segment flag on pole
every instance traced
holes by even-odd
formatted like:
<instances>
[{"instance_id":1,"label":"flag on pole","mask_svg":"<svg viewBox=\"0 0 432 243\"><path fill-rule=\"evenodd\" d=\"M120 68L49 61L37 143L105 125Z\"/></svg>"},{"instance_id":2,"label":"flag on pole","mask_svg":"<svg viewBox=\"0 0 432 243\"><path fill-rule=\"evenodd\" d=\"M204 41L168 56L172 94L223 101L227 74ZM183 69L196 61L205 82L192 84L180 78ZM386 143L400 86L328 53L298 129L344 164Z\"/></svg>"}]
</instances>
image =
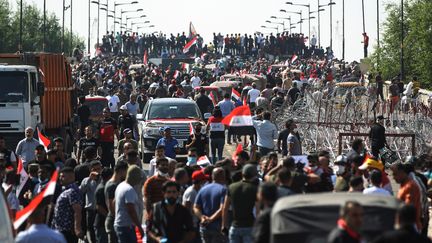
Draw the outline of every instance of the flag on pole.
<instances>
[{"instance_id":1,"label":"flag on pole","mask_svg":"<svg viewBox=\"0 0 432 243\"><path fill-rule=\"evenodd\" d=\"M189 123L189 132L191 136L194 135L194 129L192 123Z\"/></svg>"},{"instance_id":2,"label":"flag on pole","mask_svg":"<svg viewBox=\"0 0 432 243\"><path fill-rule=\"evenodd\" d=\"M148 65L148 53L146 49L143 56L143 64Z\"/></svg>"},{"instance_id":3,"label":"flag on pole","mask_svg":"<svg viewBox=\"0 0 432 243\"><path fill-rule=\"evenodd\" d=\"M298 58L299 57L295 54L294 54L291 59L291 63L294 63Z\"/></svg>"},{"instance_id":4,"label":"flag on pole","mask_svg":"<svg viewBox=\"0 0 432 243\"><path fill-rule=\"evenodd\" d=\"M176 70L175 69L173 77L176 79L179 77L180 73L180 71Z\"/></svg>"},{"instance_id":5,"label":"flag on pole","mask_svg":"<svg viewBox=\"0 0 432 243\"><path fill-rule=\"evenodd\" d=\"M18 155L17 158L18 162L17 169L17 175L20 175L20 179L19 184L17 188L16 193L17 197L19 196L21 191L26 183L29 177L27 173L24 168L23 163L20 157Z\"/></svg>"},{"instance_id":6,"label":"flag on pole","mask_svg":"<svg viewBox=\"0 0 432 243\"><path fill-rule=\"evenodd\" d=\"M239 143L235 151L232 155L232 159L234 162L236 166L237 163L237 156L242 150L243 152L243 145L240 143Z\"/></svg>"},{"instance_id":7,"label":"flag on pole","mask_svg":"<svg viewBox=\"0 0 432 243\"><path fill-rule=\"evenodd\" d=\"M236 108L221 121L222 124L229 126L237 127L246 126L253 126L251 112L248 106L242 106Z\"/></svg>"},{"instance_id":8,"label":"flag on pole","mask_svg":"<svg viewBox=\"0 0 432 243\"><path fill-rule=\"evenodd\" d=\"M21 210L16 213L16 218L13 224L15 229L18 229L40 204L43 200L45 198L54 194L55 189L58 176L58 170L56 170L53 174L50 180L42 192L37 195L32 200L25 208Z\"/></svg>"},{"instance_id":9,"label":"flag on pole","mask_svg":"<svg viewBox=\"0 0 432 243\"><path fill-rule=\"evenodd\" d=\"M194 38L197 34L197 33L193 24L191 23L193 22L190 22L189 31L189 39L190 39Z\"/></svg>"},{"instance_id":10,"label":"flag on pole","mask_svg":"<svg viewBox=\"0 0 432 243\"><path fill-rule=\"evenodd\" d=\"M196 44L197 40L197 36L194 37L184 46L183 51L184 54L188 53L191 47L195 44Z\"/></svg>"},{"instance_id":11,"label":"flag on pole","mask_svg":"<svg viewBox=\"0 0 432 243\"><path fill-rule=\"evenodd\" d=\"M214 96L212 92L211 91L209 95L212 102L215 107L217 104L216 98Z\"/></svg>"},{"instance_id":12,"label":"flag on pole","mask_svg":"<svg viewBox=\"0 0 432 243\"><path fill-rule=\"evenodd\" d=\"M42 134L39 129L38 127L37 130L39 143L43 145L44 146L46 151L48 151L48 148L51 142L50 139L49 139Z\"/></svg>"},{"instance_id":13,"label":"flag on pole","mask_svg":"<svg viewBox=\"0 0 432 243\"><path fill-rule=\"evenodd\" d=\"M231 94L231 99L235 102L236 102L240 101L241 97L240 99L240 93L233 88L232 87Z\"/></svg>"},{"instance_id":14,"label":"flag on pole","mask_svg":"<svg viewBox=\"0 0 432 243\"><path fill-rule=\"evenodd\" d=\"M202 166L200 167L205 167L209 165L211 165L210 161L207 156L204 155L204 156L199 157L197 160L197 165Z\"/></svg>"}]
</instances>

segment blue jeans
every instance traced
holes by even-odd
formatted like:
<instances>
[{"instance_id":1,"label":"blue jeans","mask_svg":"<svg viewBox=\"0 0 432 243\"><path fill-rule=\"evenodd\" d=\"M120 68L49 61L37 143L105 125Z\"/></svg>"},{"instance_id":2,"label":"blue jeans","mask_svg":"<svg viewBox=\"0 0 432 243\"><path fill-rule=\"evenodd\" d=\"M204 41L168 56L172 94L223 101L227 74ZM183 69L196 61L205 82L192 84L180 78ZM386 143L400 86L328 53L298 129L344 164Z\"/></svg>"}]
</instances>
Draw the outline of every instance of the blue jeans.
<instances>
[{"instance_id":1,"label":"blue jeans","mask_svg":"<svg viewBox=\"0 0 432 243\"><path fill-rule=\"evenodd\" d=\"M213 164L215 164L217 160L218 160L222 160L223 152L223 150L225 142L224 138L212 138L214 139L210 139L210 144L212 159ZM217 159L216 158L216 152L217 154ZM217 149L217 153L216 151Z\"/></svg>"},{"instance_id":2,"label":"blue jeans","mask_svg":"<svg viewBox=\"0 0 432 243\"><path fill-rule=\"evenodd\" d=\"M135 230L133 226L125 227L120 227L114 226L116 234L118 239L118 243L126 243L137 242L137 240Z\"/></svg>"},{"instance_id":3,"label":"blue jeans","mask_svg":"<svg viewBox=\"0 0 432 243\"><path fill-rule=\"evenodd\" d=\"M229 242L232 243L249 243L253 242L252 231L252 227L237 227L231 226L229 232Z\"/></svg>"}]
</instances>

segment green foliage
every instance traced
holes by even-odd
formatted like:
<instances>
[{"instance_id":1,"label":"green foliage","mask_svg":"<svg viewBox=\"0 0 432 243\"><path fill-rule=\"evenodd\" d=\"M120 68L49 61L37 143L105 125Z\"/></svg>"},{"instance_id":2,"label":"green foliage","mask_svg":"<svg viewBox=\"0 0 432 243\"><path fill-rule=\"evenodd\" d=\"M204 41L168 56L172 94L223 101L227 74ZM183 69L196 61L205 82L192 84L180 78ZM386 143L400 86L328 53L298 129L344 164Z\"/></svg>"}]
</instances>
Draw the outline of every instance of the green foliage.
<instances>
[{"instance_id":1,"label":"green foliage","mask_svg":"<svg viewBox=\"0 0 432 243\"><path fill-rule=\"evenodd\" d=\"M409 80L414 76L418 76L422 88L432 88L432 10L432 1L428 0L406 0L404 6L404 64L405 81ZM384 79L389 79L400 74L401 20L401 12L400 5L392 3L385 6L388 16L383 28L381 44L372 55L372 60L375 71L380 70Z\"/></svg>"},{"instance_id":2,"label":"green foliage","mask_svg":"<svg viewBox=\"0 0 432 243\"><path fill-rule=\"evenodd\" d=\"M23 21L22 50L25 52L38 52L43 50L43 34L44 30L43 19L43 10L39 10L35 5L23 4ZM9 5L8 0L0 0L0 32L2 33L0 36L0 53L13 53L18 50L20 22L20 15L19 6L17 11L13 12ZM57 53L61 52L62 27L60 22L53 13L46 12L46 43L45 52L50 52ZM70 54L76 45L84 46L83 40L73 33L71 42L70 30L65 28L64 45L65 54Z\"/></svg>"}]
</instances>

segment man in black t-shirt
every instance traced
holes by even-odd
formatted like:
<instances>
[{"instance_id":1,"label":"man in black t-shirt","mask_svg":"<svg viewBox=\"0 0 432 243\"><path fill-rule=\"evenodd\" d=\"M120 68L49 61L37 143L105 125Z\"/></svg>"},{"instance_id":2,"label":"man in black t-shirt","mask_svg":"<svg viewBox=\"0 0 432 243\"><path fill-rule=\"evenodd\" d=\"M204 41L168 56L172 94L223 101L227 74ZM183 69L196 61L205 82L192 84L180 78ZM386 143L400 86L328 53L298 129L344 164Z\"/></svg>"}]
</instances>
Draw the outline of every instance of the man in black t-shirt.
<instances>
[{"instance_id":1,"label":"man in black t-shirt","mask_svg":"<svg viewBox=\"0 0 432 243\"><path fill-rule=\"evenodd\" d=\"M91 126L87 126L86 128L85 126L85 137L84 137L79 140L78 153L77 158L77 162L84 161L84 157L82 156L82 152L88 147L93 147L97 150L99 146L99 141L93 135L93 130Z\"/></svg>"},{"instance_id":2,"label":"man in black t-shirt","mask_svg":"<svg viewBox=\"0 0 432 243\"><path fill-rule=\"evenodd\" d=\"M77 114L80 120L80 135L83 136L84 136L84 131L86 126L90 125L90 117L91 113L89 108L85 103L85 96L81 96L79 99L80 106L79 106L77 110Z\"/></svg>"},{"instance_id":3,"label":"man in black t-shirt","mask_svg":"<svg viewBox=\"0 0 432 243\"><path fill-rule=\"evenodd\" d=\"M95 233L97 241L98 242L106 242L108 241L108 237L105 228L105 220L108 213L108 210L106 202L105 197L104 189L107 181L112 177L113 173L111 169L109 168L104 168L101 173L101 177L102 179L98 186L97 187L95 192L96 208L96 214L94 224Z\"/></svg>"},{"instance_id":4,"label":"man in black t-shirt","mask_svg":"<svg viewBox=\"0 0 432 243\"><path fill-rule=\"evenodd\" d=\"M371 143L371 151L372 155L376 158L378 158L381 149L384 148L387 143L386 142L384 123L384 117L382 116L378 116L377 118L377 122L372 125L370 129L369 136Z\"/></svg>"},{"instance_id":5,"label":"man in black t-shirt","mask_svg":"<svg viewBox=\"0 0 432 243\"><path fill-rule=\"evenodd\" d=\"M277 143L278 152L285 156L288 154L287 139L290 132L289 128L291 123L289 123L288 120L285 124L285 126L286 128L280 132L278 136Z\"/></svg>"},{"instance_id":6,"label":"man in black t-shirt","mask_svg":"<svg viewBox=\"0 0 432 243\"><path fill-rule=\"evenodd\" d=\"M123 133L126 128L128 128L133 131L137 131L137 123L135 118L129 114L129 113L126 106L124 105L123 104L120 108L121 115L119 116L118 120L118 124L120 131L120 139L122 139L124 138L124 134Z\"/></svg>"},{"instance_id":7,"label":"man in black t-shirt","mask_svg":"<svg viewBox=\"0 0 432 243\"><path fill-rule=\"evenodd\" d=\"M208 138L206 134L201 133L202 128L202 124L198 122L195 126L194 130L194 134L189 136L189 137L186 144L186 149L192 148L192 147L196 148L198 157L200 157L208 154Z\"/></svg>"}]
</instances>

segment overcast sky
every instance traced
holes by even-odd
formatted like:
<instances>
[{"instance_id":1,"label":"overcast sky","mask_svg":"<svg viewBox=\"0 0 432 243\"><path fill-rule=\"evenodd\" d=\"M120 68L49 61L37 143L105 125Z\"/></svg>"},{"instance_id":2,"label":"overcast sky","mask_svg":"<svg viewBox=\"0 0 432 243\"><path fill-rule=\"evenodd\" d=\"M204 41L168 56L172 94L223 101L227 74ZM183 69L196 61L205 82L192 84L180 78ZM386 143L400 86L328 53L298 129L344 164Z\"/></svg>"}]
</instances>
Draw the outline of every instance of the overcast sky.
<instances>
[{"instance_id":1,"label":"overcast sky","mask_svg":"<svg viewBox=\"0 0 432 243\"><path fill-rule=\"evenodd\" d=\"M139 4L121 6L117 6L117 17L121 11L143 9L143 12L123 13L123 23L126 16L134 17L146 14L147 18L128 20L128 26L132 22L142 22L148 20L156 27L152 29L141 29L140 32L162 31L168 33L188 32L189 24L191 20L198 33L204 37L205 42L212 42L212 33L245 33L252 34L257 31L267 33L275 30L261 28L262 25L275 26L264 22L270 20L270 16L285 17L291 15L293 22L299 22L299 15L295 14L280 13L280 9L297 12L303 10L303 18L307 18L307 7L286 5L284 0L268 0L264 1L250 0L157 0L153 1L147 0L137 0ZM363 57L362 34L362 21L361 0L345 0L345 23L346 57L348 61L357 60ZM88 0L73 0L73 30L87 40L88 24ZM337 57L341 57L342 49L342 0L332 0L336 3L333 7L333 48ZM376 10L377 0L364 0L365 6L366 31L370 37L370 51L376 44L376 21L377 17ZM321 45L325 47L330 45L330 15L329 7L325 7L325 11L321 12ZM95 43L97 20L97 4L91 3L91 31L92 43ZM54 12L61 20L62 0L47 0L47 11ZM294 3L311 4L311 11L316 11L318 7L318 0L290 0ZM397 0L380 0L380 22L385 21L386 16L383 5L388 2L400 2ZM104 33L106 29L106 12L100 10L100 34ZM315 19L311 19L311 33L316 34L318 30L318 20L315 12ZM23 0L29 3L36 3L39 8L43 10L43 0ZM70 26L70 8L66 12L65 26ZM308 35L308 21L305 20L302 27L304 33ZM108 0L109 9L114 10L114 1ZM113 27L112 18L110 18L108 26L111 31ZM320 0L321 5L329 4L329 0ZM117 3L129 2L133 0L117 0ZM9 0L15 10L15 0ZM292 32L299 32L299 24L297 28ZM65 0L68 6L71 0ZM100 0L104 5L107 0ZM287 21L284 26L289 26ZM118 24L115 31L119 30Z\"/></svg>"}]
</instances>

